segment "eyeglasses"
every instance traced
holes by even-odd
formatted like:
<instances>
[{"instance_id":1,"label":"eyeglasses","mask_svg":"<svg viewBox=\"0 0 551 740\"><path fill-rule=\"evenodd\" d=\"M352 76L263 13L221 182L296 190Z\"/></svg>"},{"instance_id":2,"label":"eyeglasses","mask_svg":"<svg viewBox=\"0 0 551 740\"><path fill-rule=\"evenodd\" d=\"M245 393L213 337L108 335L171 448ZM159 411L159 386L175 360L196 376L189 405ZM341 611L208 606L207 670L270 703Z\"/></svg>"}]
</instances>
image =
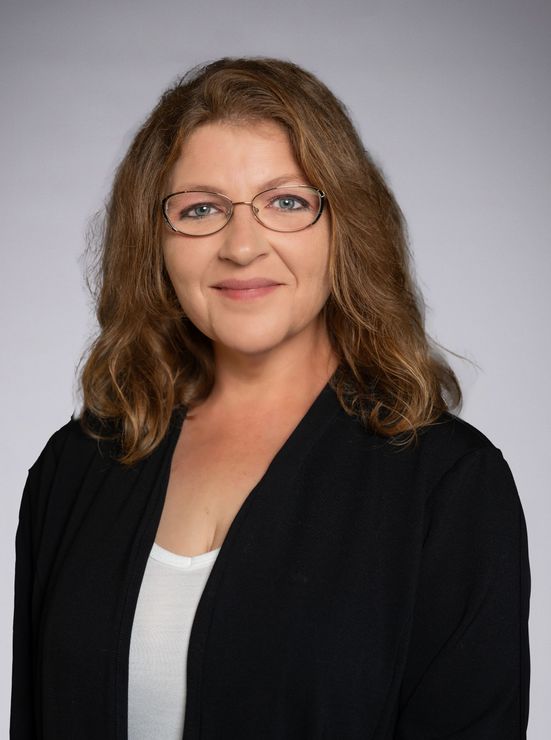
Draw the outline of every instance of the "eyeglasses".
<instances>
[{"instance_id":1,"label":"eyeglasses","mask_svg":"<svg viewBox=\"0 0 551 740\"><path fill-rule=\"evenodd\" d=\"M249 205L256 220L265 227L278 232L296 232L312 226L320 217L324 208L325 193L316 187L304 185L294 185L267 189L254 196L250 202L241 201L233 202L227 197L219 193L203 191L184 191L173 193L165 197L161 203L163 215L168 225L173 231L190 236L204 236L213 234L225 227L231 218L236 205Z\"/></svg>"}]
</instances>

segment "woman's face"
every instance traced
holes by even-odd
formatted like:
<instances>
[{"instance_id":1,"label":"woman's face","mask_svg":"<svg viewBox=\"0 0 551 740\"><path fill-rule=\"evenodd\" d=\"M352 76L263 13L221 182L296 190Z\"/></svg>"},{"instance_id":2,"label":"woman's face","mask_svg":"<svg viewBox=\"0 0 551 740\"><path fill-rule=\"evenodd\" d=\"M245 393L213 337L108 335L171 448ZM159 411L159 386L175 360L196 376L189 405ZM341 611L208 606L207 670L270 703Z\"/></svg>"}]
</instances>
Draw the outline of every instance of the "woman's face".
<instances>
[{"instance_id":1,"label":"woman's face","mask_svg":"<svg viewBox=\"0 0 551 740\"><path fill-rule=\"evenodd\" d=\"M216 344L250 355L266 352L290 340L307 341L319 327L320 312L329 295L328 263L330 244L329 216L325 211L315 224L301 231L283 233L270 230L255 220L249 205L236 205L230 223L213 235L189 237L171 231L167 225L163 242L165 265L183 310L196 327ZM185 143L170 180L169 191L204 190L224 194L233 201L249 201L258 193L271 187L282 185L309 184L299 168L285 130L271 121L247 124L209 123L195 129ZM220 282L233 279L248 280L253 278L265 278L278 284L265 291L237 291L216 287Z\"/></svg>"}]
</instances>

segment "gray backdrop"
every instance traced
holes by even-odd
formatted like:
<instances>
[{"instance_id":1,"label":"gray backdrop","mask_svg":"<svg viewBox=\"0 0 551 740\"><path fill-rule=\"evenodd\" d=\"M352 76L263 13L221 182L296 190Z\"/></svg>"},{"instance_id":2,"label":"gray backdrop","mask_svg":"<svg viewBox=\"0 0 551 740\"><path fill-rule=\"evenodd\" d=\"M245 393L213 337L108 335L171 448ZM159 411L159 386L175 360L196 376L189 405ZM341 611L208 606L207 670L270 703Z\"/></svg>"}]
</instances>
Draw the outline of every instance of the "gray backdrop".
<instances>
[{"instance_id":1,"label":"gray backdrop","mask_svg":"<svg viewBox=\"0 0 551 740\"><path fill-rule=\"evenodd\" d=\"M139 124L168 82L194 64L226 55L274 55L292 59L316 73L345 101L369 149L383 167L408 219L418 278L428 303L427 321L430 332L443 345L476 361L478 369L450 355L467 395L462 417L480 428L502 450L515 475L527 519L533 583L531 610L532 677L530 738L544 740L549 725L550 631L549 527L549 404L550 158L551 3L545 0L280 0L261 4L258 0L209 1L3 0L0 11L1 117L0 207L2 211L1 312L3 357L1 442L5 508L1 523L0 737L7 737L13 578L13 541L25 473L52 432L67 421L75 405L74 372L80 353L95 327L79 264L87 220L102 205L114 168Z\"/></svg>"}]
</instances>

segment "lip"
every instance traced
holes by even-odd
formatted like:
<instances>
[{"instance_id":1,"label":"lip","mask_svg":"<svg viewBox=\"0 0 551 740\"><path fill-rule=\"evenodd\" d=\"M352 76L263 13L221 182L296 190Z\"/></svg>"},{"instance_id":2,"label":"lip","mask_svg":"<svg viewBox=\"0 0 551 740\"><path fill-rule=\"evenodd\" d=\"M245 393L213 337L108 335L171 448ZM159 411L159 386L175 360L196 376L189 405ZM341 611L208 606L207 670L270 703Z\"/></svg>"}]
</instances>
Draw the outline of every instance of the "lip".
<instances>
[{"instance_id":1,"label":"lip","mask_svg":"<svg viewBox=\"0 0 551 740\"><path fill-rule=\"evenodd\" d=\"M277 281L266 278L256 277L258 278L252 278L245 280L233 279L229 279L221 281L210 287L222 289L228 289L238 291L243 291L280 285Z\"/></svg>"},{"instance_id":2,"label":"lip","mask_svg":"<svg viewBox=\"0 0 551 740\"><path fill-rule=\"evenodd\" d=\"M276 290L281 284L269 278L256 277L245 280L235 279L226 279L210 287L217 290L221 297L234 300L247 302L269 294Z\"/></svg>"}]
</instances>

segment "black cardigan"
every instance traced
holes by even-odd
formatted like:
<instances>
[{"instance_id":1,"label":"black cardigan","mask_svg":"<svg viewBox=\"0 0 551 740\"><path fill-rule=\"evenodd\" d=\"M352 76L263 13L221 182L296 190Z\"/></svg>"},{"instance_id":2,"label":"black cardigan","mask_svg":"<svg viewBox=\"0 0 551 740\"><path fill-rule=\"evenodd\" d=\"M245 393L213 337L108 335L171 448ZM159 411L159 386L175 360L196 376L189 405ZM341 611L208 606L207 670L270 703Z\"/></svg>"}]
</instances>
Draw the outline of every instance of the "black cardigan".
<instances>
[{"instance_id":1,"label":"black cardigan","mask_svg":"<svg viewBox=\"0 0 551 740\"><path fill-rule=\"evenodd\" d=\"M400 449L368 431L343 411L329 383L321 392L236 514L206 584L194 619L188 653L184 740L518 740L525 737L528 712L529 669L528 622L530 583L526 526L515 484L500 451L480 432L451 414L421 433L418 445ZM11 737L20 740L121 740L127 737L128 654L133 615L145 566L161 515L171 457L185 413L175 414L168 435L151 456L129 469L112 460L109 450L84 435L74 420L55 433L30 471L21 506L17 544Z\"/></svg>"}]
</instances>

